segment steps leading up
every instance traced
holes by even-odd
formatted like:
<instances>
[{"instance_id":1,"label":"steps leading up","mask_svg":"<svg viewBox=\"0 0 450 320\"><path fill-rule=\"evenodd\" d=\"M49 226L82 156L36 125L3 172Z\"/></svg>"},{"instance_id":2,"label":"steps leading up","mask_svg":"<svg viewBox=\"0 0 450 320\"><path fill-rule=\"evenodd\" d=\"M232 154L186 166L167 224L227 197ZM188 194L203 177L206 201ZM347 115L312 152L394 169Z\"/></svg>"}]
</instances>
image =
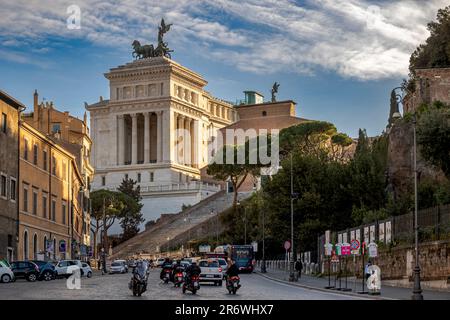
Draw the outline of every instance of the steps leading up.
<instances>
[{"instance_id":1,"label":"steps leading up","mask_svg":"<svg viewBox=\"0 0 450 320\"><path fill-rule=\"evenodd\" d=\"M232 206L233 200L233 194L223 190L201 201L195 205L181 212L159 220L156 224L123 243L113 248L113 255L109 258L113 259L120 258L125 258L135 254L143 253L155 254L158 246L161 250L171 242L169 241L177 238L188 230L192 229L210 219L215 218L217 213L220 213ZM244 198L249 195L240 195L240 198ZM212 210L215 214L211 214Z\"/></svg>"}]
</instances>

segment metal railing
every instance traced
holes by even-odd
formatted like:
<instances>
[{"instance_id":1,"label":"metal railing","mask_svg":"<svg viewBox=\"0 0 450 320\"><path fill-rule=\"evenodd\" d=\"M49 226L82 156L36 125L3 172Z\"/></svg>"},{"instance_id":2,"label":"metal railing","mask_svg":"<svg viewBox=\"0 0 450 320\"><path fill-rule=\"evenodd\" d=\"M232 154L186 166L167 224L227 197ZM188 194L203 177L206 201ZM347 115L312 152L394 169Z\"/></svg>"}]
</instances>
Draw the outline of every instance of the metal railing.
<instances>
[{"instance_id":1,"label":"metal railing","mask_svg":"<svg viewBox=\"0 0 450 320\"><path fill-rule=\"evenodd\" d=\"M187 191L204 191L217 192L221 190L221 186L218 184L199 182L201 181L193 181L186 183L169 184L161 185L147 185L140 183L137 184L140 186L141 193L148 193L155 192L153 193L164 192ZM112 191L118 191L119 185L111 185L109 186L103 186L95 189L106 189Z\"/></svg>"}]
</instances>

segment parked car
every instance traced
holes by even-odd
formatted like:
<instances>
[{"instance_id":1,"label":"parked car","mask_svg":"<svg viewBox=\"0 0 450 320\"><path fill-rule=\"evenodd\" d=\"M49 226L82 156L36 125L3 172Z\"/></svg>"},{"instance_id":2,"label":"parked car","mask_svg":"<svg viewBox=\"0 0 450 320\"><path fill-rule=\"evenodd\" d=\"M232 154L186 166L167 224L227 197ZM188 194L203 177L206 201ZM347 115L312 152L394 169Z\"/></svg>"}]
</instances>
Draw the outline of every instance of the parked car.
<instances>
[{"instance_id":1,"label":"parked car","mask_svg":"<svg viewBox=\"0 0 450 320\"><path fill-rule=\"evenodd\" d=\"M39 260L32 260L32 262L36 264L39 268L39 272L38 280L43 280L48 281L52 280L56 278L56 270L55 266L51 262Z\"/></svg>"},{"instance_id":2,"label":"parked car","mask_svg":"<svg viewBox=\"0 0 450 320\"><path fill-rule=\"evenodd\" d=\"M92 276L92 270L88 263L82 262L82 268L83 274L87 276L89 278L93 277Z\"/></svg>"},{"instance_id":3,"label":"parked car","mask_svg":"<svg viewBox=\"0 0 450 320\"><path fill-rule=\"evenodd\" d=\"M30 261L15 261L11 263L11 269L14 274L14 276L17 280L19 278L23 278L28 281L33 282L37 280L40 273L39 268L36 264Z\"/></svg>"},{"instance_id":4,"label":"parked car","mask_svg":"<svg viewBox=\"0 0 450 320\"><path fill-rule=\"evenodd\" d=\"M119 260L112 262L112 263L110 267L109 272L110 274L119 273L125 273L127 272L127 268L126 265L123 260Z\"/></svg>"},{"instance_id":5,"label":"parked car","mask_svg":"<svg viewBox=\"0 0 450 320\"><path fill-rule=\"evenodd\" d=\"M228 267L227 261L223 258L219 258L217 259L219 263L219 264L222 269L223 278L225 279L226 275L226 274Z\"/></svg>"},{"instance_id":6,"label":"parked car","mask_svg":"<svg viewBox=\"0 0 450 320\"><path fill-rule=\"evenodd\" d=\"M12 271L8 262L4 260L0 260L0 282L5 283L7 283L15 280L15 277L13 271Z\"/></svg>"},{"instance_id":7,"label":"parked car","mask_svg":"<svg viewBox=\"0 0 450 320\"><path fill-rule=\"evenodd\" d=\"M113 262L118 262L123 263L124 267L125 265L126 272L128 272L128 267L129 269L127 261L122 259L118 259Z\"/></svg>"},{"instance_id":8,"label":"parked car","mask_svg":"<svg viewBox=\"0 0 450 320\"><path fill-rule=\"evenodd\" d=\"M222 286L222 282L223 278L222 269L217 259L210 259L206 260L200 260L199 262L199 266L201 270L200 278L199 281L202 282L213 282L215 286L216 285Z\"/></svg>"},{"instance_id":9,"label":"parked car","mask_svg":"<svg viewBox=\"0 0 450 320\"><path fill-rule=\"evenodd\" d=\"M77 266L79 269L80 267L81 275L83 275L83 269L82 264L80 260L62 260L57 263L55 267L56 275L58 277L64 277L68 278L72 273L68 268L72 266Z\"/></svg>"}]
</instances>

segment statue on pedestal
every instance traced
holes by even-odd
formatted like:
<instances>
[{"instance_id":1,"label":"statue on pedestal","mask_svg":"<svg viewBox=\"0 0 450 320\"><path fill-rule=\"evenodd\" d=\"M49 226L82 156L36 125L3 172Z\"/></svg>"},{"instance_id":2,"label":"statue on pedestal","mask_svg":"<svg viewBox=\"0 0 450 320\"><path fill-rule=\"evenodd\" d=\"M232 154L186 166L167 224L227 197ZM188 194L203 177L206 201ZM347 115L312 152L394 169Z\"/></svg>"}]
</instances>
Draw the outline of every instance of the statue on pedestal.
<instances>
[{"instance_id":1,"label":"statue on pedestal","mask_svg":"<svg viewBox=\"0 0 450 320\"><path fill-rule=\"evenodd\" d=\"M166 41L165 43L163 38L165 33L169 32L171 24L166 24L163 18L159 27L158 28L158 47L154 48L153 44L147 45L141 45L138 40L134 40L132 44L134 50L132 56L137 59L156 57L165 56L163 57L171 58L170 52L173 52L173 50L170 50Z\"/></svg>"},{"instance_id":2,"label":"statue on pedestal","mask_svg":"<svg viewBox=\"0 0 450 320\"><path fill-rule=\"evenodd\" d=\"M273 85L271 92L272 98L271 102L276 102L276 95L274 94L278 93L278 89L280 85L276 81Z\"/></svg>"}]
</instances>

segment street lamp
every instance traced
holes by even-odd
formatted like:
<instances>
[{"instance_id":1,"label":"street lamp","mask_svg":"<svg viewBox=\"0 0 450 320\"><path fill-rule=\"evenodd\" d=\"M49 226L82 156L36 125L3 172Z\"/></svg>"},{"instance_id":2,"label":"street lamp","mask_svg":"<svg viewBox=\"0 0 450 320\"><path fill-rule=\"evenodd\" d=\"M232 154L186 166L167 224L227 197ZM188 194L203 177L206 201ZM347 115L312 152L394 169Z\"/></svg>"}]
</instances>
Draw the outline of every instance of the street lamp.
<instances>
[{"instance_id":1,"label":"street lamp","mask_svg":"<svg viewBox=\"0 0 450 320\"><path fill-rule=\"evenodd\" d=\"M420 280L419 252L418 239L418 228L419 230L418 221L418 207L417 168L417 153L416 130L416 124L417 122L416 115L414 112L413 117L413 144L414 178L414 215L414 220L415 242L415 258L414 279L414 283L412 299L415 300L423 300L423 298ZM400 113L396 112L393 115L394 120L402 118ZM404 97L400 95L402 106Z\"/></svg>"},{"instance_id":2,"label":"street lamp","mask_svg":"<svg viewBox=\"0 0 450 320\"><path fill-rule=\"evenodd\" d=\"M294 220L293 218L294 214L294 210L293 206L294 200L298 195L294 193L293 184L293 157L291 152L290 157L290 171L291 193L291 251L290 264L290 268L289 281L295 281L294 268Z\"/></svg>"}]
</instances>

